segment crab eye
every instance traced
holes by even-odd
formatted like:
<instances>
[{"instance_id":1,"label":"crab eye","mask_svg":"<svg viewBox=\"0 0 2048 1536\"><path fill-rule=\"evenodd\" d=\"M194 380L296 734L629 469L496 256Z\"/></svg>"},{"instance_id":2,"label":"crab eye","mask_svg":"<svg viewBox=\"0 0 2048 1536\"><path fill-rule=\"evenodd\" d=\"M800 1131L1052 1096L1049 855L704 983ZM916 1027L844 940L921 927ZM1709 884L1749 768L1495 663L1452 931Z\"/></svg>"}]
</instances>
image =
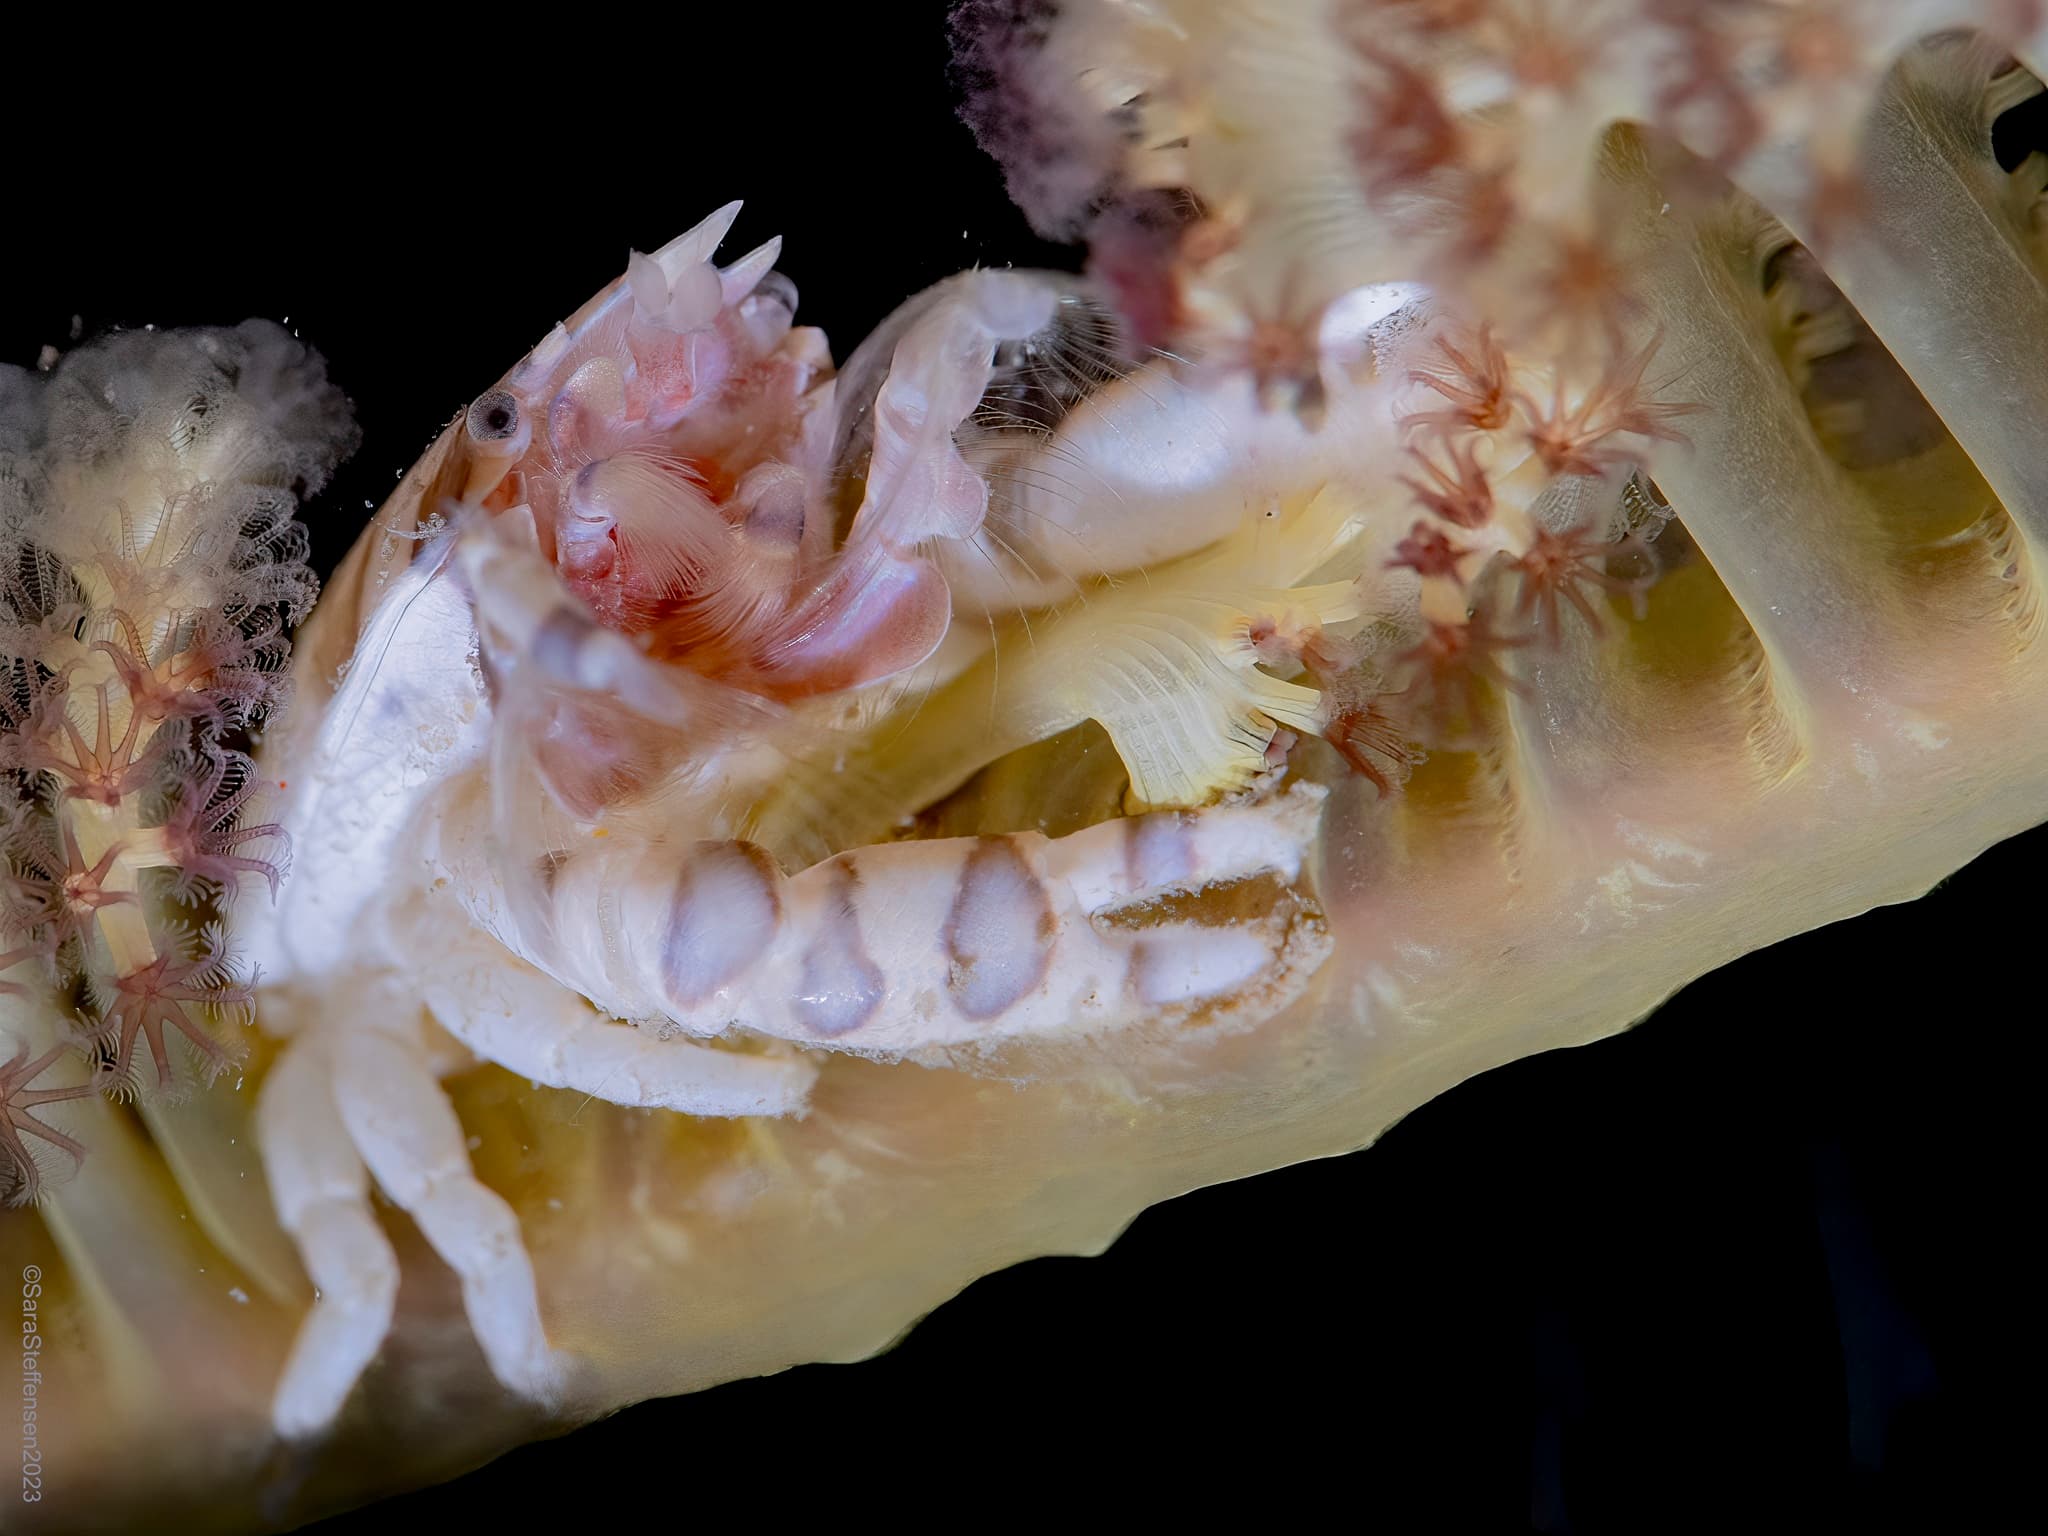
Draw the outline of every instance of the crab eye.
<instances>
[{"instance_id":1,"label":"crab eye","mask_svg":"<svg viewBox=\"0 0 2048 1536\"><path fill-rule=\"evenodd\" d=\"M531 423L512 392L496 388L477 399L469 409L464 422L469 461L459 491L465 501L479 501L497 491L531 444Z\"/></svg>"},{"instance_id":2,"label":"crab eye","mask_svg":"<svg viewBox=\"0 0 2048 1536\"><path fill-rule=\"evenodd\" d=\"M523 426L523 418L515 398L509 391L498 389L481 396L471 405L467 417L467 428L472 443L480 447L500 445L518 436Z\"/></svg>"}]
</instances>

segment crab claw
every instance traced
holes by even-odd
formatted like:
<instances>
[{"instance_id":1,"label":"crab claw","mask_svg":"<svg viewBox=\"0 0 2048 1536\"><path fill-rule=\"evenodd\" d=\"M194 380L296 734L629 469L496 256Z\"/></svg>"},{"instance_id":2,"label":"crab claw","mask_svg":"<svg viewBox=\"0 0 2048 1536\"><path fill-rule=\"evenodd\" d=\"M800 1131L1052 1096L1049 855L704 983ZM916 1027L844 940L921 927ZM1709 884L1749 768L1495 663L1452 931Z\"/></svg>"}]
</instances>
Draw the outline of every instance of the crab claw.
<instances>
[{"instance_id":1,"label":"crab claw","mask_svg":"<svg viewBox=\"0 0 2048 1536\"><path fill-rule=\"evenodd\" d=\"M944 638L951 620L951 593L938 567L923 558L903 558L878 549L868 558L842 564L812 601L802 606L761 654L757 688L783 701L851 688L896 675L927 660Z\"/></svg>"}]
</instances>

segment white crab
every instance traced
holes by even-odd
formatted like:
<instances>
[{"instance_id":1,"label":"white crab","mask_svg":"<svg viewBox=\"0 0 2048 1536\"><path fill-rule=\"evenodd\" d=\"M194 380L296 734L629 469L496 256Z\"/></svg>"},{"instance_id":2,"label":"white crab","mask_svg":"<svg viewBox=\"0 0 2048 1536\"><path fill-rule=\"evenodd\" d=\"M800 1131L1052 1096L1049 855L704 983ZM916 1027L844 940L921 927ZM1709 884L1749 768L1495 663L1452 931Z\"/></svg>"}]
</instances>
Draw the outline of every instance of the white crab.
<instances>
[{"instance_id":1,"label":"white crab","mask_svg":"<svg viewBox=\"0 0 2048 1536\"><path fill-rule=\"evenodd\" d=\"M1285 1004L1329 950L1314 921L1103 923L1116 910L1256 874L1300 878L1322 792L1259 786L1208 809L1132 816L1074 834L902 842L852 849L785 876L772 851L739 838L752 806L820 736L851 730L904 673L957 674L981 619L1203 546L1244 518L1261 435L1293 434L1272 457L1312 475L1299 424L1158 376L1112 380L1059 423L996 442L969 426L1004 359L1027 366L1068 300L1052 279L996 271L964 275L914 301L833 381L821 335L791 327L794 289L771 273L777 241L720 270L710 260L737 203L630 270L550 337L444 434L379 517L387 537L343 573L365 587L353 657L322 708L320 677L265 753L297 851L283 898L241 933L263 978L262 1025L290 1040L263 1087L258 1126L276 1207L318 1290L273 1402L279 1432L307 1436L331 1423L390 1328L399 1274L367 1199L371 1176L460 1276L473 1330L501 1383L543 1401L561 1384L513 1210L476 1179L439 1075L480 1056L539 1082L629 1104L710 1116L802 1114L819 1049L893 1057L1179 1013L1258 1020ZM1039 495L1027 464L1082 434L1093 492ZM858 512L838 536L831 497L853 484ZM682 590L703 601L649 618L649 603ZM943 648L955 606L976 618ZM1225 430L1233 452L1202 453Z\"/></svg>"}]
</instances>

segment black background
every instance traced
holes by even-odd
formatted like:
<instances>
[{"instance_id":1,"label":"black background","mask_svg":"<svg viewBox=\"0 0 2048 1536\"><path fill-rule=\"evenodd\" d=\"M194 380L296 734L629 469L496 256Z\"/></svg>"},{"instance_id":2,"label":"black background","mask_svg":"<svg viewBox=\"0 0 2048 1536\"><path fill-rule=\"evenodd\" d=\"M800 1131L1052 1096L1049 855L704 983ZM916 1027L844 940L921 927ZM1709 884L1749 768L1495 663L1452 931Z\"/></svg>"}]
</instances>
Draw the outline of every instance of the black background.
<instances>
[{"instance_id":1,"label":"black background","mask_svg":"<svg viewBox=\"0 0 2048 1536\"><path fill-rule=\"evenodd\" d=\"M1793 940L1701 980L1629 1035L1492 1072L1416 1112L1368 1152L1199 1193L1146 1213L1104 1258L1041 1261L980 1281L878 1361L812 1368L640 1407L561 1441L524 1448L465 1480L319 1526L323 1536L359 1531L812 1516L845 1521L1236 1518L1457 1531L1973 1529L1996 1508L2039 1524L2039 1271L2022 1257L2040 1213L2032 1136L2044 829L1995 849L1924 900ZM970 263L1075 264L1032 238L952 110L939 5L822 21L787 7L720 21L695 12L554 15L559 37L475 10L446 38L411 32L366 47L331 16L254 71L206 50L136 70L72 53L35 84L21 126L0 353L23 362L73 329L290 317L357 401L364 447L310 512L323 565L333 561L440 424L624 263L735 195L750 198L727 252L781 231L806 322L825 325L840 357L903 296Z\"/></svg>"}]
</instances>

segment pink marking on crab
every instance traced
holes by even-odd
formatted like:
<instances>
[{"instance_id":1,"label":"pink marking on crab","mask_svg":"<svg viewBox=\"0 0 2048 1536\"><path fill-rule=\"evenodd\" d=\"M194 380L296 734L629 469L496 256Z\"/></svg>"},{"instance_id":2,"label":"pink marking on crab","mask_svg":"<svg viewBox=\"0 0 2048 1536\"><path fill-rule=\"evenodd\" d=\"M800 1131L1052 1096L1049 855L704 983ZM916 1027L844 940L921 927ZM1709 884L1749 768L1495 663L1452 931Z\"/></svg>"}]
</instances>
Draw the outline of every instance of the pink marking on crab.
<instances>
[{"instance_id":1,"label":"pink marking on crab","mask_svg":"<svg viewBox=\"0 0 2048 1536\"><path fill-rule=\"evenodd\" d=\"M927 659L944 638L951 620L951 594L939 569L928 561L875 555L863 569L841 571L811 606L793 618L786 635L769 641L748 681L767 696L785 700L852 688L906 671Z\"/></svg>"},{"instance_id":2,"label":"pink marking on crab","mask_svg":"<svg viewBox=\"0 0 2048 1536\"><path fill-rule=\"evenodd\" d=\"M456 476L467 498L493 506L515 493L531 504L542 553L603 626L633 637L648 656L779 703L869 683L917 666L940 644L952 619L945 577L919 550L933 542L972 539L988 511L987 485L961 457L953 433L980 403L999 342L1027 337L1050 321L1057 296L1041 281L1007 273L975 273L943 289L903 330L867 416L872 438L861 503L841 549L830 547L836 513L825 416L831 392L811 389L828 361L822 337L789 327L795 291L769 271L780 246L773 240L720 272L709 258L738 209L733 203L653 257L634 255L627 275L549 339L481 401L467 429L472 457L488 456L490 471Z\"/></svg>"}]
</instances>

